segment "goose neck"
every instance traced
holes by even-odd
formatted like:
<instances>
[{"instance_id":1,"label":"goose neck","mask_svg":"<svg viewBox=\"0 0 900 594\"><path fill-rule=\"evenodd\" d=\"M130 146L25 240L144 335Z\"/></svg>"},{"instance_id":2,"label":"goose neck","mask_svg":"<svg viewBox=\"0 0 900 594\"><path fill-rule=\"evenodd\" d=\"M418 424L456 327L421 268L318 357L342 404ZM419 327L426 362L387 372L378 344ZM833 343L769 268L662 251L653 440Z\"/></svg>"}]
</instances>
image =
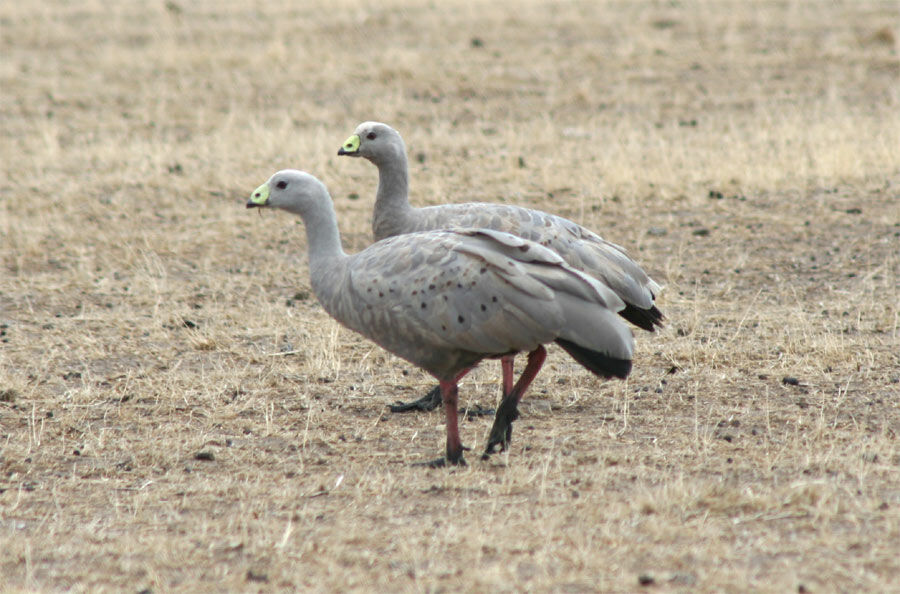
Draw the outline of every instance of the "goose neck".
<instances>
[{"instance_id":1,"label":"goose neck","mask_svg":"<svg viewBox=\"0 0 900 594\"><path fill-rule=\"evenodd\" d=\"M377 163L379 178L373 220L373 229L377 240L395 234L398 228L402 228L404 223L412 214L412 208L409 202L408 165L405 150L400 150L390 158Z\"/></svg>"},{"instance_id":2,"label":"goose neck","mask_svg":"<svg viewBox=\"0 0 900 594\"><path fill-rule=\"evenodd\" d=\"M346 265L347 256L342 248L339 231L333 206L330 202L313 212L305 214L303 218L307 237L311 283L314 291L321 301L323 291L327 292L332 280L341 278L340 272Z\"/></svg>"}]
</instances>

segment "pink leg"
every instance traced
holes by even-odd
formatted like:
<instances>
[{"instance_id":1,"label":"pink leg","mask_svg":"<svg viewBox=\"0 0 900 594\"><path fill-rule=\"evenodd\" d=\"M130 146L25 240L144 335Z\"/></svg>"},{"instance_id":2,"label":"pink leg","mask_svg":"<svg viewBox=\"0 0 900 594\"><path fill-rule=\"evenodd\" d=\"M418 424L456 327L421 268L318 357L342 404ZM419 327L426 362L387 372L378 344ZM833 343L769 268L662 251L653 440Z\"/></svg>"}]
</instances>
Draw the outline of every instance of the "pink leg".
<instances>
[{"instance_id":1,"label":"pink leg","mask_svg":"<svg viewBox=\"0 0 900 594\"><path fill-rule=\"evenodd\" d=\"M447 440L446 451L446 463L456 465L466 465L463 456L464 447L461 442L458 425L458 381L469 372L471 368L462 371L451 381L441 380L439 384L445 412ZM436 462L431 465L444 465Z\"/></svg>"},{"instance_id":2,"label":"pink leg","mask_svg":"<svg viewBox=\"0 0 900 594\"><path fill-rule=\"evenodd\" d=\"M506 355L501 358L502 373L503 379L502 398L505 398L507 394L509 394L513 386L513 375L514 355Z\"/></svg>"},{"instance_id":3,"label":"pink leg","mask_svg":"<svg viewBox=\"0 0 900 594\"><path fill-rule=\"evenodd\" d=\"M518 418L518 405L526 391L540 370L546 358L546 348L540 346L528 354L528 359L526 367L517 382L509 392L505 393L498 408L483 458L487 457L494 452L494 447L499 445L502 451L506 449L511 439L512 422Z\"/></svg>"},{"instance_id":4,"label":"pink leg","mask_svg":"<svg viewBox=\"0 0 900 594\"><path fill-rule=\"evenodd\" d=\"M442 399L445 411L446 427L446 462L452 464L458 464L462 459L463 448L459 434L457 409L458 403L458 388L456 383L441 381L440 384Z\"/></svg>"}]
</instances>

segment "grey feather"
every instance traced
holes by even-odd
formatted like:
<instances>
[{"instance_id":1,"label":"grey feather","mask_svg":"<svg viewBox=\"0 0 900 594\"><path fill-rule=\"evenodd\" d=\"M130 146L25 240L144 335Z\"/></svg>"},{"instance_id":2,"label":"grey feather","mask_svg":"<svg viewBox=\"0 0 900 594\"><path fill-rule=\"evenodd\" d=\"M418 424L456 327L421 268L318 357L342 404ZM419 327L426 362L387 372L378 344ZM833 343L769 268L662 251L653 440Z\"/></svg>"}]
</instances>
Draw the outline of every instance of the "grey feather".
<instances>
[{"instance_id":1,"label":"grey feather","mask_svg":"<svg viewBox=\"0 0 900 594\"><path fill-rule=\"evenodd\" d=\"M323 184L307 173L288 169L274 174L265 185L266 203L247 206L274 206L302 216L307 232L312 289L327 312L342 324L445 381L484 358L537 349L539 345L562 339L618 359L631 359L633 348L632 334L615 313L625 305L608 287L566 264L555 252L519 237L492 230L466 229L427 231L394 236L378 242L352 256L342 251L333 204Z\"/></svg>"},{"instance_id":2,"label":"grey feather","mask_svg":"<svg viewBox=\"0 0 900 594\"><path fill-rule=\"evenodd\" d=\"M661 289L627 253L625 249L571 221L545 212L515 206L483 203L452 204L413 209L408 200L408 170L405 144L397 131L384 123L364 122L358 126L354 134L358 139L357 148L349 152L342 149L339 154L365 157L379 168L379 181L373 219L373 231L376 240L406 233L452 227L490 229L507 232L549 248L575 269L582 271L609 287L626 306L618 310L622 315L643 328L650 330L661 324L663 317L653 302Z\"/></svg>"}]
</instances>

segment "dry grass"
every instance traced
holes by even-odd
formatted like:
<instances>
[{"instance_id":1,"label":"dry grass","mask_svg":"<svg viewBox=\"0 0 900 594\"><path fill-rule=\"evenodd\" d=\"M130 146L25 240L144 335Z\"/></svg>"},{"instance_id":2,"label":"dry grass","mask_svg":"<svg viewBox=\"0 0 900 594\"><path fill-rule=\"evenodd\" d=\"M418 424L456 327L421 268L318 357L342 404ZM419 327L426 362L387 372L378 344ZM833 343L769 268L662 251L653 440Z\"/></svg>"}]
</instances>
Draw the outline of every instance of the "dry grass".
<instances>
[{"instance_id":1,"label":"dry grass","mask_svg":"<svg viewBox=\"0 0 900 594\"><path fill-rule=\"evenodd\" d=\"M308 590L313 591L900 591L900 71L896 2L458 2L340 2L175 3L7 2L0 5L0 137L0 591ZM309 295L302 229L287 216L256 216L241 207L245 196L276 169L294 165L326 180L336 200L348 250L366 246L376 173L368 164L335 156L343 139L365 118L398 126L408 141L416 203L492 199L536 206L574 218L627 246L666 287L660 301L671 322L660 335L640 334L634 374L626 383L601 383L554 351L518 422L512 452L462 469L431 471L409 466L437 454L444 440L441 415L388 416L384 404L420 394L430 378L331 322ZM491 362L463 383L463 400L491 404L498 393L498 367ZM463 423L464 442L482 448L490 420Z\"/></svg>"}]
</instances>

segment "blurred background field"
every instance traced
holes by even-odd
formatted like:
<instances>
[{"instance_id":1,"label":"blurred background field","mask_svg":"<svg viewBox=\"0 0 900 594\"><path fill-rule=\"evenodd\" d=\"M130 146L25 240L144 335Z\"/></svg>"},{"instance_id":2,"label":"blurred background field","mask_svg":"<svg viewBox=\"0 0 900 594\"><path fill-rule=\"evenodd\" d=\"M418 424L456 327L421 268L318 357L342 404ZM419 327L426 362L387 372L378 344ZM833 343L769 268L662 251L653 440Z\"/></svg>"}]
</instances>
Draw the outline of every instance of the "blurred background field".
<instances>
[{"instance_id":1,"label":"blurred background field","mask_svg":"<svg viewBox=\"0 0 900 594\"><path fill-rule=\"evenodd\" d=\"M900 591L900 21L896 1L466 2L169 2L6 2L0 6L0 585L4 591L738 591ZM363 161L336 157L337 149L360 121L383 120L401 131L409 148L412 200L419 205L476 200L516 203L562 214L623 245L665 288L658 302L669 322L661 334L638 333L634 372L627 382L600 382L555 349L527 398L510 453L450 471L410 467L437 454L444 436L441 413L401 416L386 413L387 403L417 397L432 379L332 322L310 295L303 228L284 213L245 211L245 198L274 171L288 166L312 172L331 188L348 252L368 246L376 170ZM489 361L461 384L461 401L489 407L499 394L499 366ZM491 420L475 418L461 424L465 445L483 448Z\"/></svg>"}]
</instances>

